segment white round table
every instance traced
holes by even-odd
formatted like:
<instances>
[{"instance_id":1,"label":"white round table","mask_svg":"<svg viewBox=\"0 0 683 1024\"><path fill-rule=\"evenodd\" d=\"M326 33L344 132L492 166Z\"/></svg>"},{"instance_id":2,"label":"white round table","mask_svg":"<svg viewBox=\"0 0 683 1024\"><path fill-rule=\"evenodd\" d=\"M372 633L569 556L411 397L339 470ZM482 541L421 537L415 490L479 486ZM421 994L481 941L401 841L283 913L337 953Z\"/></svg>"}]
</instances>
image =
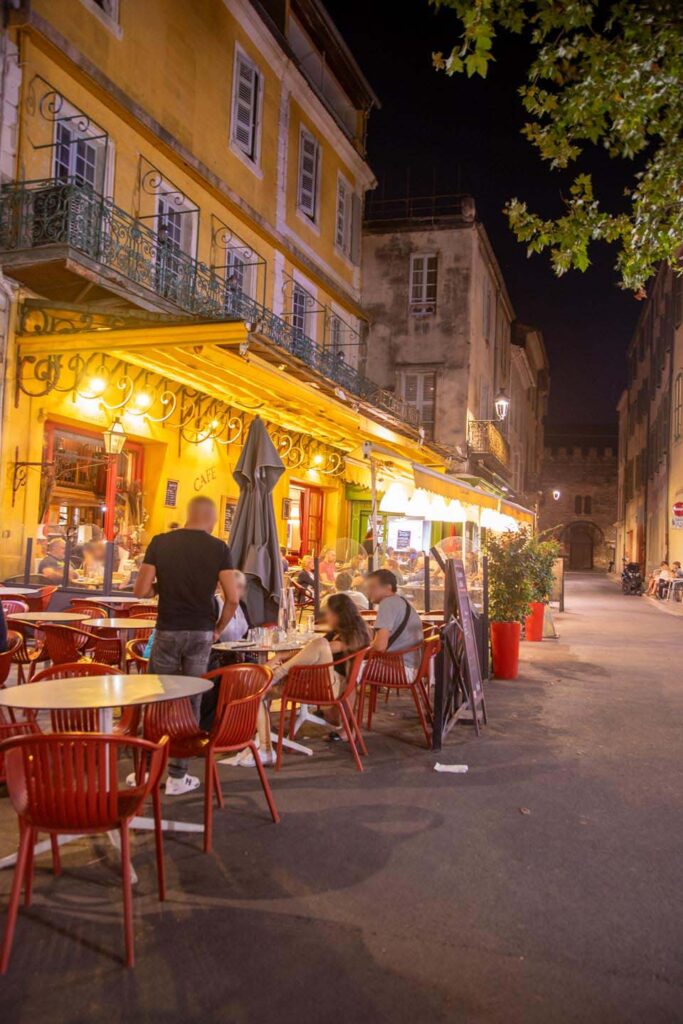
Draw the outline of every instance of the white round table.
<instances>
[{"instance_id":1,"label":"white round table","mask_svg":"<svg viewBox=\"0 0 683 1024\"><path fill-rule=\"evenodd\" d=\"M126 618L118 617L111 617L109 618L89 619L87 622L88 627L97 628L106 628L121 631L133 631L139 629L152 629L156 627L156 619L130 617Z\"/></svg>"},{"instance_id":2,"label":"white round table","mask_svg":"<svg viewBox=\"0 0 683 1024\"><path fill-rule=\"evenodd\" d=\"M40 588L16 587L13 586L8 588L0 587L0 599L17 597L32 596L40 596Z\"/></svg>"},{"instance_id":3,"label":"white round table","mask_svg":"<svg viewBox=\"0 0 683 1024\"><path fill-rule=\"evenodd\" d=\"M113 710L118 707L137 706L195 696L213 688L213 682L199 677L145 674L113 674L50 680L0 689L0 705L21 710L63 710L96 709L100 712L100 732L113 733ZM203 832L204 825L179 821L162 820L162 828L168 831ZM131 827L147 830L154 829L154 818L137 816L131 820ZM38 842L34 848L35 855L50 849L50 840ZM16 864L16 854L0 859L0 868ZM60 846L79 836L59 835ZM114 834L110 833L111 840L117 846Z\"/></svg>"}]
</instances>

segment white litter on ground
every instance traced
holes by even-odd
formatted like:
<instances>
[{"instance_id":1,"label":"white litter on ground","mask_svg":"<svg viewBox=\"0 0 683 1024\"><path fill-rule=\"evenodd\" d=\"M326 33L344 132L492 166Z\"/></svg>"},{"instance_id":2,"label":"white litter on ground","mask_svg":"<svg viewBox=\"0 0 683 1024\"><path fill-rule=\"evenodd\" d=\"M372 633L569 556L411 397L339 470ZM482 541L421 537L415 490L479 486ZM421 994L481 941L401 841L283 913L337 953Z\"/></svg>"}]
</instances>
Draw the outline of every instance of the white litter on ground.
<instances>
[{"instance_id":1,"label":"white litter on ground","mask_svg":"<svg viewBox=\"0 0 683 1024\"><path fill-rule=\"evenodd\" d=\"M464 764L442 764L437 762L434 767L434 770L439 772L454 773L468 773L468 765Z\"/></svg>"}]
</instances>

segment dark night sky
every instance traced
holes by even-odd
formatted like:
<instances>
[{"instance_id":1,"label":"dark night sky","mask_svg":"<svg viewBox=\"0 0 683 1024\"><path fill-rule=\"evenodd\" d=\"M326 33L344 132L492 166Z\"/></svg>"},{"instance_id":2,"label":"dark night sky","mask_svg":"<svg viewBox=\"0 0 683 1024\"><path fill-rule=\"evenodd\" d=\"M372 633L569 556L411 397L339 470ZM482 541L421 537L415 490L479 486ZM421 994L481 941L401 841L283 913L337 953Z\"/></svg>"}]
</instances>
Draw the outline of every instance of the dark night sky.
<instances>
[{"instance_id":1,"label":"dark night sky","mask_svg":"<svg viewBox=\"0 0 683 1024\"><path fill-rule=\"evenodd\" d=\"M560 195L578 169L592 169L597 191L610 204L618 203L631 169L595 150L568 173L552 172L518 131L526 118L517 89L523 83L530 52L517 37L499 37L493 47L496 61L486 80L440 75L431 66L432 50L448 52L456 37L457 21L451 11L435 13L426 0L398 3L394 0L327 0L327 7L383 105L371 113L369 132L369 161L387 195L405 194L408 172L412 194L431 193L434 183L438 192L470 191L476 198L478 214L490 236L518 317L542 329L551 367L550 422L614 423L615 407L625 379L625 351L641 306L617 285L614 250L604 246L592 250L593 264L585 274L575 271L556 279L545 254L526 257L525 248L513 237L502 211L505 200L514 196L528 200L530 208L546 216L558 214L562 208Z\"/></svg>"}]
</instances>

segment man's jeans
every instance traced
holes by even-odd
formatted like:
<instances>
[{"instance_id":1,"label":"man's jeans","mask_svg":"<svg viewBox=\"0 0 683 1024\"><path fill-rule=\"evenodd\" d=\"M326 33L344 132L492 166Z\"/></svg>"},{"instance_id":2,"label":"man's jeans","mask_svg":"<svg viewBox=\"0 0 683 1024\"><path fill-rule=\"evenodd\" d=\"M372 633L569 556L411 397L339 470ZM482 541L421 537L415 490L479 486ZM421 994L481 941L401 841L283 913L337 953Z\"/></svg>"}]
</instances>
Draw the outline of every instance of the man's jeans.
<instances>
[{"instance_id":1,"label":"man's jeans","mask_svg":"<svg viewBox=\"0 0 683 1024\"><path fill-rule=\"evenodd\" d=\"M213 631L182 631L156 630L148 667L148 671L155 674L201 676L206 672L214 638ZM168 774L174 778L183 778L187 771L188 760L170 760L168 766ZM201 702L201 695L190 698L194 712L198 720Z\"/></svg>"}]
</instances>

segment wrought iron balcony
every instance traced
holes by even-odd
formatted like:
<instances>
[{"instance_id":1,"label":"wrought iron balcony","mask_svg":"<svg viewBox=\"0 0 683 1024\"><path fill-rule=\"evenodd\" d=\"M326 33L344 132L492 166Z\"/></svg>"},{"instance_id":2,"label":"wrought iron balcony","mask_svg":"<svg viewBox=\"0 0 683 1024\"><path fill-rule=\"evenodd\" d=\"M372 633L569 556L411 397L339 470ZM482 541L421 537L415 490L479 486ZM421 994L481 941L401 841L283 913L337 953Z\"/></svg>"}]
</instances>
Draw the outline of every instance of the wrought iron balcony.
<instances>
[{"instance_id":1,"label":"wrought iron balcony","mask_svg":"<svg viewBox=\"0 0 683 1024\"><path fill-rule=\"evenodd\" d=\"M0 252L17 254L60 246L84 255L97 264L178 307L184 312L202 319L241 320L252 324L254 332L349 393L413 426L417 426L417 414L392 392L381 388L346 362L342 352L320 346L299 329L232 285L205 264L191 257L164 237L82 182L46 179L5 185L0 189Z\"/></svg>"},{"instance_id":2,"label":"wrought iron balcony","mask_svg":"<svg viewBox=\"0 0 683 1024\"><path fill-rule=\"evenodd\" d=\"M499 465L505 468L509 467L509 444L492 420L479 420L469 422L468 446L471 454L495 459Z\"/></svg>"}]
</instances>

